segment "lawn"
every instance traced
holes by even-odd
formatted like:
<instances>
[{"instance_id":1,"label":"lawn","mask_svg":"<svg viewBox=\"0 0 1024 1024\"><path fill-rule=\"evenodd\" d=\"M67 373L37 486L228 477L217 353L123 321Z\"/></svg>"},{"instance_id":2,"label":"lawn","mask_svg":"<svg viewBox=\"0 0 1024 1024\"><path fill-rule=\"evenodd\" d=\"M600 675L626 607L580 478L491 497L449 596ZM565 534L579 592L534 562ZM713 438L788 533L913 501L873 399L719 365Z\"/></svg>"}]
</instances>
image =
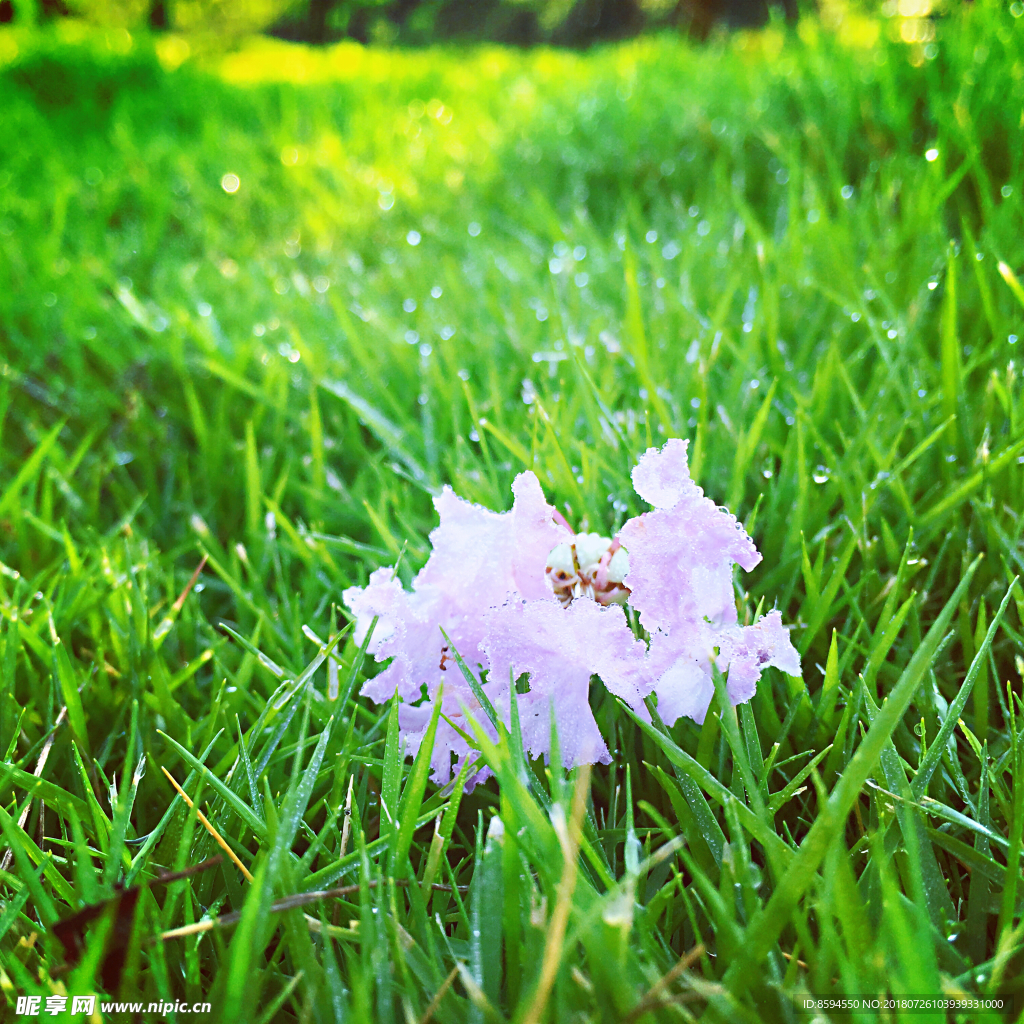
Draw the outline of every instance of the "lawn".
<instances>
[{"instance_id":1,"label":"lawn","mask_svg":"<svg viewBox=\"0 0 1024 1024\"><path fill-rule=\"evenodd\" d=\"M978 0L927 16L871 18L840 10L696 46L667 35L594 50L308 48L256 38L225 54L204 41L62 26L0 32L0 799L0 983L11 1020L19 998L81 995L144 1005L135 1020L193 1020L179 1008L209 1001L213 1021L580 1022L1023 1019L1024 593L1024 418L1019 365L1024 337L1024 8ZM428 557L441 486L498 512L511 507L514 476L529 468L572 526L610 535L647 507L629 483L638 456L672 437L689 438L692 477L743 522L765 559L734 582L741 622L778 607L802 659L802 678L767 669L748 705L716 700L704 722L640 723L595 678L589 698L612 762L570 772L524 757L516 731L476 742L495 777L471 790L428 782L425 757L403 759L396 710L358 695L378 667L354 641L341 593L389 565L407 586ZM1002 1013L804 1010L805 996L1017 997Z\"/></svg>"}]
</instances>

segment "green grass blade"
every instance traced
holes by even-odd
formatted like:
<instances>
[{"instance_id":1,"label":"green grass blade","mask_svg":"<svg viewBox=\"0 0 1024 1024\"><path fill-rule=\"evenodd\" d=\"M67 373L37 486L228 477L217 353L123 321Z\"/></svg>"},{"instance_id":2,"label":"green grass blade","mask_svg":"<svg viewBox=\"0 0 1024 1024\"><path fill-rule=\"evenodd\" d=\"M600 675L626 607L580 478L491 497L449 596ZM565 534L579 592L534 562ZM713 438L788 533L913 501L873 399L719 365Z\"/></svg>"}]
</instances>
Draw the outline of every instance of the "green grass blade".
<instances>
[{"instance_id":1,"label":"green grass blade","mask_svg":"<svg viewBox=\"0 0 1024 1024\"><path fill-rule=\"evenodd\" d=\"M741 955L729 968L726 974L727 981L741 989L747 986L742 973L755 967L774 944L801 897L812 884L829 845L845 826L846 819L860 791L944 641L947 628L980 562L979 558L973 562L935 621L851 759L765 907L751 923Z\"/></svg>"}]
</instances>

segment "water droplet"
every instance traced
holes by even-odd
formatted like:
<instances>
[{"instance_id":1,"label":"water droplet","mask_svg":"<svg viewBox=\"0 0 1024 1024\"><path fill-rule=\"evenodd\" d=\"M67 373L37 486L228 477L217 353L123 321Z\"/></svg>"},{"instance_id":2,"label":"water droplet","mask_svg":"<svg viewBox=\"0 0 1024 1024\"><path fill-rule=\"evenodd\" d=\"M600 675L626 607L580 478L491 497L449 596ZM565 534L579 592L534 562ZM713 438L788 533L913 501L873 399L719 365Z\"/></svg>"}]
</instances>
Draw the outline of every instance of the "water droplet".
<instances>
[{"instance_id":1,"label":"water droplet","mask_svg":"<svg viewBox=\"0 0 1024 1024\"><path fill-rule=\"evenodd\" d=\"M197 312L202 317L209 317L212 313L212 306L207 302L203 301L197 304Z\"/></svg>"},{"instance_id":2,"label":"water droplet","mask_svg":"<svg viewBox=\"0 0 1024 1024\"><path fill-rule=\"evenodd\" d=\"M652 244L657 241L658 235L657 231L652 229L647 232L645 236L645 240L650 244Z\"/></svg>"},{"instance_id":3,"label":"water droplet","mask_svg":"<svg viewBox=\"0 0 1024 1024\"><path fill-rule=\"evenodd\" d=\"M589 275L585 272L580 272L575 275L574 280L577 287L582 288L588 284L589 280Z\"/></svg>"},{"instance_id":4,"label":"water droplet","mask_svg":"<svg viewBox=\"0 0 1024 1024\"><path fill-rule=\"evenodd\" d=\"M404 337L407 344L414 345L418 343L420 339L420 336L418 332L414 330L407 330Z\"/></svg>"},{"instance_id":5,"label":"water droplet","mask_svg":"<svg viewBox=\"0 0 1024 1024\"><path fill-rule=\"evenodd\" d=\"M414 247L419 245L421 240L421 236L419 232L415 230L410 230L406 237L407 242L409 245Z\"/></svg>"},{"instance_id":6,"label":"water droplet","mask_svg":"<svg viewBox=\"0 0 1024 1024\"><path fill-rule=\"evenodd\" d=\"M467 230L470 236L475 238L479 236L481 232L481 227L479 223L474 221L469 224Z\"/></svg>"},{"instance_id":7,"label":"water droplet","mask_svg":"<svg viewBox=\"0 0 1024 1024\"><path fill-rule=\"evenodd\" d=\"M818 484L824 484L830 479L830 470L825 464L820 464L814 468L812 475L812 480Z\"/></svg>"},{"instance_id":8,"label":"water droplet","mask_svg":"<svg viewBox=\"0 0 1024 1024\"><path fill-rule=\"evenodd\" d=\"M851 199L854 193L854 188L850 185L844 185L841 190L841 194L844 199Z\"/></svg>"},{"instance_id":9,"label":"water droplet","mask_svg":"<svg viewBox=\"0 0 1024 1024\"><path fill-rule=\"evenodd\" d=\"M927 162L932 162L936 161L939 155L938 149L933 147L928 149L925 153L925 158Z\"/></svg>"},{"instance_id":10,"label":"water droplet","mask_svg":"<svg viewBox=\"0 0 1024 1024\"><path fill-rule=\"evenodd\" d=\"M927 286L930 291L936 290L938 282L935 280L931 280L927 282Z\"/></svg>"},{"instance_id":11,"label":"water droplet","mask_svg":"<svg viewBox=\"0 0 1024 1024\"><path fill-rule=\"evenodd\" d=\"M231 194L237 193L240 187L240 179L237 174L229 172L223 175L220 183L222 188L226 193Z\"/></svg>"},{"instance_id":12,"label":"water droplet","mask_svg":"<svg viewBox=\"0 0 1024 1024\"><path fill-rule=\"evenodd\" d=\"M418 306L414 298L406 298L403 302L403 310L408 313L414 312Z\"/></svg>"},{"instance_id":13,"label":"water droplet","mask_svg":"<svg viewBox=\"0 0 1024 1024\"><path fill-rule=\"evenodd\" d=\"M437 299L441 297L443 293L443 289L439 286L436 285L431 289L430 294L432 298Z\"/></svg>"}]
</instances>

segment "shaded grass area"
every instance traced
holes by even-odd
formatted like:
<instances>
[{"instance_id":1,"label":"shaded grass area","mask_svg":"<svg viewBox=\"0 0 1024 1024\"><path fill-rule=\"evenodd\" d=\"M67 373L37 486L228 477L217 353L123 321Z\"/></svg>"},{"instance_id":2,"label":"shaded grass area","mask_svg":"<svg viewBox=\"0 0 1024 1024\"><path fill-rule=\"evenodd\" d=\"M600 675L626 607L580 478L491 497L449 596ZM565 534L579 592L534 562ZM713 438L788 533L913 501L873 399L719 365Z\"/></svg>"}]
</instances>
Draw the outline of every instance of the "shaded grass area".
<instances>
[{"instance_id":1,"label":"shaded grass area","mask_svg":"<svg viewBox=\"0 0 1024 1024\"><path fill-rule=\"evenodd\" d=\"M668 38L591 52L305 50L265 41L181 64L181 41L129 42L118 35L0 36L0 124L9 144L0 155L0 734L4 844L0 941L5 996L110 991L127 1000L211 1001L221 1020L549 1020L791 1019L800 993L1006 993L1021 977L1021 629L1022 424L1017 339L1024 336L1021 223L1024 20L979 2L940 22L933 57L895 40L899 26L863 22L841 38L806 22L799 37L772 29L698 50ZM666 729L640 726L595 682L591 699L614 763L572 775L523 761L516 735L480 746L497 779L468 793L426 786L426 762L403 763L395 715L352 696L367 665L342 629L341 591L399 556L404 580L425 560L439 486L503 510L514 474L531 467L573 524L609 533L640 508L627 476L639 453L673 435L690 437L694 478L744 520L766 559L736 587L742 617L775 603L795 626L804 680L767 673L752 704ZM81 955L68 956L58 923L129 885L143 885L130 914L71 925ZM230 864L160 882L219 853L200 810L253 878ZM160 766L181 783L196 809L177 797Z\"/></svg>"}]
</instances>

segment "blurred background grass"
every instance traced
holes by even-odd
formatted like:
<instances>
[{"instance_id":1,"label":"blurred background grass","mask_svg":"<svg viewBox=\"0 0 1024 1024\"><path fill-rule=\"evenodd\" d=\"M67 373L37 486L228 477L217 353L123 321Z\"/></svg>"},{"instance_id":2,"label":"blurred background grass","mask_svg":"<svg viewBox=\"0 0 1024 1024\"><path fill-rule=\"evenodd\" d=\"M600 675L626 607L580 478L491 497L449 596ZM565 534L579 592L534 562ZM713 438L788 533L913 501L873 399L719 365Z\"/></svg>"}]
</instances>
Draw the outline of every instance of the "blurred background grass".
<instances>
[{"instance_id":1,"label":"blurred background grass","mask_svg":"<svg viewBox=\"0 0 1024 1024\"><path fill-rule=\"evenodd\" d=\"M738 585L743 615L776 602L796 628L805 681L768 674L743 724L746 752L774 809L752 843L740 756L717 717L674 727L671 739L732 790L706 785L716 811L675 778L672 748L635 728L597 685L592 700L616 764L594 771L587 833L598 860L585 862L611 921L625 921L601 872L640 884L633 938L583 906L554 987L557 1020L676 1015L677 1008L642 1009L645 993L699 940L713 953L698 962L709 1012L725 1020L785 1015L775 993L887 984L985 986L1019 977L1021 803L1014 689L1020 691L1020 605L989 650L983 638L1010 579L1019 571L1024 449L1018 347L1024 334L1022 212L1024 7L989 1L935 8L908 0L881 12L838 8L697 44L677 31L699 21L691 12L645 9L653 32L586 51L438 42L445 5L419 35L395 10L334 6L327 32L409 44L364 46L355 37L312 48L279 37L308 33L309 9L175 4L76 8L82 19L20 0L0 38L0 606L4 616L0 748L17 771L3 782L5 838L25 859L3 865L5 990L45 989L65 959L48 926L131 879L198 862L215 848L176 802L173 825L159 824L173 796L157 765L184 779L199 752L236 798L290 823L291 862L216 785L202 804L248 864L274 866L236 943L171 940L166 958L130 962L126 987L154 998L211 992L239 1019L312 1015L418 1019L457 962L469 971L440 1002L442 1020L484 1019L473 983L504 1013L522 1015L536 980L561 846L505 838L502 926L477 948L469 936L492 897L487 819L500 811L510 838L569 791L557 770L531 798L492 783L453 806L445 864L430 877L477 886L475 897L445 896L441 937L412 895L385 903L383 878L429 872L430 836L417 832L407 866L346 850L338 818L351 779L355 836L388 845L378 794L402 778L381 711L364 702L331 709L317 684L301 691L268 741L265 715L280 674L295 678L340 620L340 592L406 548L405 577L425 560L439 486L503 510L516 472L532 467L571 522L608 532L640 509L627 476L637 454L670 436L689 436L695 479L746 521L766 560ZM785 928L752 1003L728 968L781 876L765 851L803 843L826 803L803 759L817 758L824 788L844 774L880 700L892 692L978 551L987 556L955 603L954 640L934 656L906 720L893 729L885 786L922 764L971 663L981 674L959 733L926 792L961 816L906 837L888 798L867 787L837 829L836 854ZM147 903L135 940L246 903L237 876L218 870ZM364 883L311 946L301 915L271 944L269 897L341 880ZM666 860L638 883L638 830L648 844L685 834L693 860ZM536 39L554 40L576 7L535 7ZM295 793L318 734L328 737L301 807ZM407 797L412 818L442 809L449 794ZM238 756L241 730L259 770L250 790ZM211 559L193 595L174 605L203 554ZM28 786L36 768L46 783L47 812ZM132 785L135 750L151 769ZM903 943L909 921L930 941ZM338 672L359 667L350 643ZM226 639L223 621L253 646Z\"/></svg>"}]
</instances>

